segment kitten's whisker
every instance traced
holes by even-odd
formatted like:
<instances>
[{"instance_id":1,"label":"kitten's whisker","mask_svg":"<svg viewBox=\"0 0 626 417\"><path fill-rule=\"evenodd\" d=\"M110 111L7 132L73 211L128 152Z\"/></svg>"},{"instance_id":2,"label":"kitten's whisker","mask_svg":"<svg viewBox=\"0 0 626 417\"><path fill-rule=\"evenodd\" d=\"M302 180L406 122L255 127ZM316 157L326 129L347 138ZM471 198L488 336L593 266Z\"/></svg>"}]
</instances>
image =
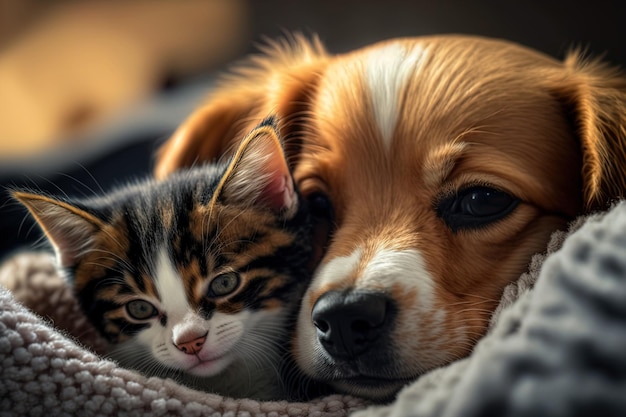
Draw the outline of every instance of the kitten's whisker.
<instances>
[{"instance_id":1,"label":"kitten's whisker","mask_svg":"<svg viewBox=\"0 0 626 417\"><path fill-rule=\"evenodd\" d=\"M209 244L209 248L213 247L216 241L218 241L221 237L222 233L224 233L230 225L242 215L245 213L242 209L237 215L233 216L233 218L229 220L227 224L221 228L217 224L216 233L212 240Z\"/></svg>"},{"instance_id":2,"label":"kitten's whisker","mask_svg":"<svg viewBox=\"0 0 626 417\"><path fill-rule=\"evenodd\" d=\"M23 217L21 221L18 226L18 235L21 235L22 233L22 229L27 220L30 219L30 216L27 212ZM29 235L32 231L36 224L36 222L33 222L26 233L26 235Z\"/></svg>"},{"instance_id":3,"label":"kitten's whisker","mask_svg":"<svg viewBox=\"0 0 626 417\"><path fill-rule=\"evenodd\" d=\"M97 266L102 268L105 269L109 269L118 273L123 274L123 271L117 270L119 269L109 268L106 264L98 263L100 262L88 261L90 262L85 262L85 265Z\"/></svg>"},{"instance_id":4,"label":"kitten's whisker","mask_svg":"<svg viewBox=\"0 0 626 417\"><path fill-rule=\"evenodd\" d=\"M101 248L95 248L91 250L94 252L102 252L102 253L110 256L112 260L116 260L120 263L130 271L134 271L134 266L130 264L130 262L126 259L120 255L110 250L105 249ZM113 240L121 247L123 246L107 231L107 235Z\"/></svg>"},{"instance_id":5,"label":"kitten's whisker","mask_svg":"<svg viewBox=\"0 0 626 417\"><path fill-rule=\"evenodd\" d=\"M60 171L59 175L67 178L72 180L82 186L86 189L93 195L97 195L97 194L93 189L83 182L81 181L77 178L69 174ZM91 197L85 193L85 192L81 191L81 194L86 198Z\"/></svg>"},{"instance_id":6,"label":"kitten's whisker","mask_svg":"<svg viewBox=\"0 0 626 417\"><path fill-rule=\"evenodd\" d=\"M98 259L112 260L114 262L118 262L128 269L130 271L134 270L133 269L132 265L124 258L118 254L112 251L106 249L100 248L89 248L84 251L84 254L95 253L101 253L104 255Z\"/></svg>"},{"instance_id":7,"label":"kitten's whisker","mask_svg":"<svg viewBox=\"0 0 626 417\"><path fill-rule=\"evenodd\" d=\"M94 183L99 189L100 193L105 194L105 191L101 185L92 174L84 165L77 161L75 161L76 164L83 169L83 170L91 179ZM95 191L94 194L96 194Z\"/></svg>"},{"instance_id":8,"label":"kitten's whisker","mask_svg":"<svg viewBox=\"0 0 626 417\"><path fill-rule=\"evenodd\" d=\"M54 187L64 196L66 200L70 200L70 198L68 194L60 187L53 181L46 177L41 175L37 175L38 178L46 182Z\"/></svg>"},{"instance_id":9,"label":"kitten's whisker","mask_svg":"<svg viewBox=\"0 0 626 417\"><path fill-rule=\"evenodd\" d=\"M230 322L220 323L217 327L216 325L216 329L221 329L225 327L231 327L235 325L236 325L236 323L231 321Z\"/></svg>"}]
</instances>

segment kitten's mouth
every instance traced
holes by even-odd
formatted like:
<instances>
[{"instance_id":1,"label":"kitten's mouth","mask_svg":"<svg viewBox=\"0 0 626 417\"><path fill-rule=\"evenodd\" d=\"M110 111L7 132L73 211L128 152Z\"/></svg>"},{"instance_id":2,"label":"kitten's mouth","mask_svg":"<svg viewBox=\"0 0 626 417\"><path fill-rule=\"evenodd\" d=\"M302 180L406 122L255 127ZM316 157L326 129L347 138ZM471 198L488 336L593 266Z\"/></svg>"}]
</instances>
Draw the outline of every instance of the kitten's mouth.
<instances>
[{"instance_id":1,"label":"kitten's mouth","mask_svg":"<svg viewBox=\"0 0 626 417\"><path fill-rule=\"evenodd\" d=\"M200 376L210 376L220 372L222 370L231 362L226 360L227 355L225 354L223 355L215 356L207 358L203 358L197 355L196 356L197 362L188 368L187 372Z\"/></svg>"}]
</instances>

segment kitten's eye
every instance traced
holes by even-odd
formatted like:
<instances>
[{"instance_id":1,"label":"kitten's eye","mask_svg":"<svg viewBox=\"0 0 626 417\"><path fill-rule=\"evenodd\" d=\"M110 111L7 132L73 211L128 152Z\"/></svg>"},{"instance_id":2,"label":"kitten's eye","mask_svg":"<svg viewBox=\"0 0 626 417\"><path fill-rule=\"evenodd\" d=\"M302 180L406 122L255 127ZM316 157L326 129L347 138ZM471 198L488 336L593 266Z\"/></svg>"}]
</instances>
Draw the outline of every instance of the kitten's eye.
<instances>
[{"instance_id":1,"label":"kitten's eye","mask_svg":"<svg viewBox=\"0 0 626 417\"><path fill-rule=\"evenodd\" d=\"M436 209L438 216L443 219L450 228L455 232L461 229L469 229L482 227L505 217L515 209L521 200L503 191L488 187L482 186L477 186L462 190L451 196L444 198L437 204Z\"/></svg>"},{"instance_id":2,"label":"kitten's eye","mask_svg":"<svg viewBox=\"0 0 626 417\"><path fill-rule=\"evenodd\" d=\"M144 300L134 300L126 303L126 309L131 318L138 320L146 320L151 318L157 315L157 309L150 303Z\"/></svg>"},{"instance_id":3,"label":"kitten's eye","mask_svg":"<svg viewBox=\"0 0 626 417\"><path fill-rule=\"evenodd\" d=\"M212 280L209 286L208 297L221 297L230 294L238 288L240 280L239 274L232 272L229 272L219 275Z\"/></svg>"}]
</instances>

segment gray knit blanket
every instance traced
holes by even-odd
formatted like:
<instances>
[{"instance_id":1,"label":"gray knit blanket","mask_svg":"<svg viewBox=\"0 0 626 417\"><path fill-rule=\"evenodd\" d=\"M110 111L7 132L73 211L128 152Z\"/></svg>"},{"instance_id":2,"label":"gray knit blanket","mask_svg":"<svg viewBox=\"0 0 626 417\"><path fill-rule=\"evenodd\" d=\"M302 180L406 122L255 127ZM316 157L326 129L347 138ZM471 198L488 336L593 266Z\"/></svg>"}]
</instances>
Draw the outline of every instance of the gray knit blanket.
<instances>
[{"instance_id":1,"label":"gray knit blanket","mask_svg":"<svg viewBox=\"0 0 626 417\"><path fill-rule=\"evenodd\" d=\"M39 253L22 253L8 260L0 268L0 416L250 416L341 416L352 414L356 417L515 416L626 416L626 203L619 203L608 212L577 220L568 232L555 232L545 253L534 256L527 272L505 289L500 304L493 317L490 331L478 344L469 357L428 373L403 389L392 404L372 405L365 399L334 395L300 403L286 402L261 402L249 399L234 399L189 389L171 380L148 378L120 367L100 356L108 348L85 319L61 277L56 272L50 255Z\"/></svg>"}]
</instances>

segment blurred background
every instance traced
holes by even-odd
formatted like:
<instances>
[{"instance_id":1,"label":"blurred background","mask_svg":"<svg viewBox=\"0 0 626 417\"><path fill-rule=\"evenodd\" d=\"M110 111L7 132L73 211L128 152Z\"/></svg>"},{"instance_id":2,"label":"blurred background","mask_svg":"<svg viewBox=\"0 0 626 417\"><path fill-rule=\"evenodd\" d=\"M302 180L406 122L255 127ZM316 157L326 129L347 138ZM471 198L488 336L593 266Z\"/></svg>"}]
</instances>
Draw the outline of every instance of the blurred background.
<instances>
[{"instance_id":1,"label":"blurred background","mask_svg":"<svg viewBox=\"0 0 626 417\"><path fill-rule=\"evenodd\" d=\"M582 47L612 63L626 68L626 1L599 0L584 2L565 1L443 0L438 1L362 0L57 0L0 0L0 259L15 250L31 244L40 236L21 208L9 199L6 187L29 187L59 194L89 196L150 173L155 150L210 90L216 75L234 61L253 51L268 38L274 38L293 31L318 34L331 53L339 53L386 38L443 33L463 33L505 38L529 46L561 59L571 47Z\"/></svg>"}]
</instances>

